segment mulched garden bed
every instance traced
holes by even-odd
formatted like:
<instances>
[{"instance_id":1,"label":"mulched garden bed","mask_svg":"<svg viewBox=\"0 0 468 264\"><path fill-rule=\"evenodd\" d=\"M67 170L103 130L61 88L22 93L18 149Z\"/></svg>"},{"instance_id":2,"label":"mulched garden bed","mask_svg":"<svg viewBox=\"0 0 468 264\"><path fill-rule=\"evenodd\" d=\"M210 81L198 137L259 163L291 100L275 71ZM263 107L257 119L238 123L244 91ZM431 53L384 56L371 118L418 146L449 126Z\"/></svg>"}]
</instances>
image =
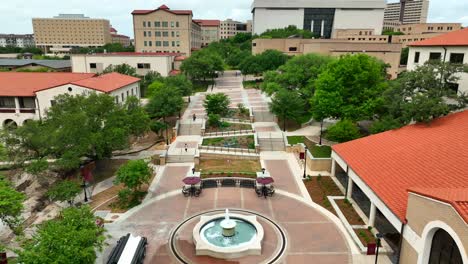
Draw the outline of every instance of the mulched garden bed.
<instances>
[{"instance_id":1,"label":"mulched garden bed","mask_svg":"<svg viewBox=\"0 0 468 264\"><path fill-rule=\"evenodd\" d=\"M348 200L342 199L340 200L335 200L336 204L337 204L341 211L345 216L347 220L350 225L364 225L365 223L357 213L350 202Z\"/></svg>"},{"instance_id":2,"label":"mulched garden bed","mask_svg":"<svg viewBox=\"0 0 468 264\"><path fill-rule=\"evenodd\" d=\"M309 194L314 202L318 204L331 212L336 215L335 211L328 200L327 196L342 196L343 194L330 177L326 176L319 176L315 177L312 177L308 180L304 180L304 183L307 189Z\"/></svg>"},{"instance_id":3,"label":"mulched garden bed","mask_svg":"<svg viewBox=\"0 0 468 264\"><path fill-rule=\"evenodd\" d=\"M230 123L226 122L227 126L217 127L212 127L210 126L206 127L205 132L206 133L220 132L231 131L248 130L252 130L252 125L248 124L232 123Z\"/></svg>"},{"instance_id":4,"label":"mulched garden bed","mask_svg":"<svg viewBox=\"0 0 468 264\"><path fill-rule=\"evenodd\" d=\"M359 238L362 244L363 244L366 248L369 243L376 243L376 239L375 236L370 230L366 229L354 229L354 231Z\"/></svg>"},{"instance_id":5,"label":"mulched garden bed","mask_svg":"<svg viewBox=\"0 0 468 264\"><path fill-rule=\"evenodd\" d=\"M255 136L252 135L248 136L239 136L227 137L211 138L207 138L203 139L203 141L202 145L207 146L227 147L232 148L254 149L255 149L254 137Z\"/></svg>"}]
</instances>

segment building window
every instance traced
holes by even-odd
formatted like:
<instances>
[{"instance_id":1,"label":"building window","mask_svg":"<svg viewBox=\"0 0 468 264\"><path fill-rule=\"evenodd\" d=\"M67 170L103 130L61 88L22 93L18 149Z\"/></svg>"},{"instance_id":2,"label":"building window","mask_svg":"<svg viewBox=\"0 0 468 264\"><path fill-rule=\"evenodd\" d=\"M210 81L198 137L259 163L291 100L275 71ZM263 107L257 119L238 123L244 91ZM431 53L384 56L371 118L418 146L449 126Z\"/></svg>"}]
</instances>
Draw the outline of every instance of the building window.
<instances>
[{"instance_id":1,"label":"building window","mask_svg":"<svg viewBox=\"0 0 468 264\"><path fill-rule=\"evenodd\" d=\"M150 46L152 46L152 41L148 41L148 46L152 47Z\"/></svg>"},{"instance_id":2,"label":"building window","mask_svg":"<svg viewBox=\"0 0 468 264\"><path fill-rule=\"evenodd\" d=\"M124 93L121 93L121 99L123 103L124 100Z\"/></svg>"},{"instance_id":3,"label":"building window","mask_svg":"<svg viewBox=\"0 0 468 264\"><path fill-rule=\"evenodd\" d=\"M162 34L163 32L163 37L168 37L169 36L169 32L167 31L163 31Z\"/></svg>"},{"instance_id":4,"label":"building window","mask_svg":"<svg viewBox=\"0 0 468 264\"><path fill-rule=\"evenodd\" d=\"M155 46L160 47L161 45L161 41L155 41Z\"/></svg>"},{"instance_id":5,"label":"building window","mask_svg":"<svg viewBox=\"0 0 468 264\"><path fill-rule=\"evenodd\" d=\"M176 46L179 47L180 45L180 41L176 41Z\"/></svg>"},{"instance_id":6,"label":"building window","mask_svg":"<svg viewBox=\"0 0 468 264\"><path fill-rule=\"evenodd\" d=\"M461 258L460 250L457 245L453 238L443 229L438 229L434 234L432 241L430 252L429 260L428 264L435 264L450 263L452 264L463 263L462 256Z\"/></svg>"},{"instance_id":7,"label":"building window","mask_svg":"<svg viewBox=\"0 0 468 264\"><path fill-rule=\"evenodd\" d=\"M97 64L95 63L90 63L90 68L92 69L96 69L97 68Z\"/></svg>"},{"instance_id":8,"label":"building window","mask_svg":"<svg viewBox=\"0 0 468 264\"><path fill-rule=\"evenodd\" d=\"M179 31L176 32L176 37L179 37L180 35Z\"/></svg>"},{"instance_id":9,"label":"building window","mask_svg":"<svg viewBox=\"0 0 468 264\"><path fill-rule=\"evenodd\" d=\"M415 52L414 63L419 63L420 53L421 52Z\"/></svg>"},{"instance_id":10,"label":"building window","mask_svg":"<svg viewBox=\"0 0 468 264\"><path fill-rule=\"evenodd\" d=\"M161 32L159 31L155 31L155 36L157 37L161 37Z\"/></svg>"},{"instance_id":11,"label":"building window","mask_svg":"<svg viewBox=\"0 0 468 264\"><path fill-rule=\"evenodd\" d=\"M161 22L159 21L155 21L154 24L155 27L160 27L161 26Z\"/></svg>"},{"instance_id":12,"label":"building window","mask_svg":"<svg viewBox=\"0 0 468 264\"><path fill-rule=\"evenodd\" d=\"M119 97L117 96L115 96L115 101L118 105L119 101Z\"/></svg>"},{"instance_id":13,"label":"building window","mask_svg":"<svg viewBox=\"0 0 468 264\"><path fill-rule=\"evenodd\" d=\"M174 37L175 36L175 32L173 31L171 31L171 37Z\"/></svg>"},{"instance_id":14,"label":"building window","mask_svg":"<svg viewBox=\"0 0 468 264\"><path fill-rule=\"evenodd\" d=\"M174 21L171 21L171 27L174 27Z\"/></svg>"},{"instance_id":15,"label":"building window","mask_svg":"<svg viewBox=\"0 0 468 264\"><path fill-rule=\"evenodd\" d=\"M146 37L147 37L147 32L145 31L143 31L143 36Z\"/></svg>"},{"instance_id":16,"label":"building window","mask_svg":"<svg viewBox=\"0 0 468 264\"><path fill-rule=\"evenodd\" d=\"M167 21L163 21L162 23L162 27L168 27L168 22Z\"/></svg>"},{"instance_id":17,"label":"building window","mask_svg":"<svg viewBox=\"0 0 468 264\"><path fill-rule=\"evenodd\" d=\"M15 99L12 97L0 97L0 108L16 108L15 103Z\"/></svg>"},{"instance_id":18,"label":"building window","mask_svg":"<svg viewBox=\"0 0 468 264\"><path fill-rule=\"evenodd\" d=\"M293 52L297 51L297 47L289 47L289 51L291 52L292 50Z\"/></svg>"},{"instance_id":19,"label":"building window","mask_svg":"<svg viewBox=\"0 0 468 264\"><path fill-rule=\"evenodd\" d=\"M151 31L148 31L147 33L148 37L151 37Z\"/></svg>"},{"instance_id":20,"label":"building window","mask_svg":"<svg viewBox=\"0 0 468 264\"><path fill-rule=\"evenodd\" d=\"M450 56L450 63L459 64L463 64L464 58L464 53L451 53Z\"/></svg>"},{"instance_id":21,"label":"building window","mask_svg":"<svg viewBox=\"0 0 468 264\"><path fill-rule=\"evenodd\" d=\"M169 41L163 41L163 45L164 47L168 47L169 45Z\"/></svg>"},{"instance_id":22,"label":"building window","mask_svg":"<svg viewBox=\"0 0 468 264\"><path fill-rule=\"evenodd\" d=\"M150 64L148 63L137 63L137 68L140 69L150 69Z\"/></svg>"},{"instance_id":23,"label":"building window","mask_svg":"<svg viewBox=\"0 0 468 264\"><path fill-rule=\"evenodd\" d=\"M129 96L129 91L127 89L126 93L127 99Z\"/></svg>"},{"instance_id":24,"label":"building window","mask_svg":"<svg viewBox=\"0 0 468 264\"><path fill-rule=\"evenodd\" d=\"M175 41L172 41L172 47L175 47Z\"/></svg>"},{"instance_id":25,"label":"building window","mask_svg":"<svg viewBox=\"0 0 468 264\"><path fill-rule=\"evenodd\" d=\"M146 27L146 21L143 21L143 27Z\"/></svg>"},{"instance_id":26,"label":"building window","mask_svg":"<svg viewBox=\"0 0 468 264\"><path fill-rule=\"evenodd\" d=\"M144 46L147 46L147 41L144 41Z\"/></svg>"},{"instance_id":27,"label":"building window","mask_svg":"<svg viewBox=\"0 0 468 264\"><path fill-rule=\"evenodd\" d=\"M57 105L56 104L56 100L51 100L50 103L51 101L51 106Z\"/></svg>"},{"instance_id":28,"label":"building window","mask_svg":"<svg viewBox=\"0 0 468 264\"><path fill-rule=\"evenodd\" d=\"M441 57L441 53L439 52L431 52L429 55L429 60L439 60L440 62Z\"/></svg>"},{"instance_id":29,"label":"building window","mask_svg":"<svg viewBox=\"0 0 468 264\"><path fill-rule=\"evenodd\" d=\"M179 23L180 22L176 21L176 27L179 27Z\"/></svg>"}]
</instances>

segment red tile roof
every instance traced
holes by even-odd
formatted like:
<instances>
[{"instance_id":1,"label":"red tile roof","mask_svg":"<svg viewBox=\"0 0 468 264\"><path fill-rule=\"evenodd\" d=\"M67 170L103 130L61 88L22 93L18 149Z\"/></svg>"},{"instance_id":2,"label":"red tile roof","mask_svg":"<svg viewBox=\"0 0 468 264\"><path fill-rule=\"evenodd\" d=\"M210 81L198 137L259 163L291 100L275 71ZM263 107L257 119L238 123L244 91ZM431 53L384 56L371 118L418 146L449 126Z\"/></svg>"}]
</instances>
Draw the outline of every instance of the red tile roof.
<instances>
[{"instance_id":1,"label":"red tile roof","mask_svg":"<svg viewBox=\"0 0 468 264\"><path fill-rule=\"evenodd\" d=\"M158 10L162 10L167 12L172 13L176 15L193 15L193 14L191 10L171 10L165 5L161 5L158 9L150 10L135 10L130 14L135 15L143 15L158 11Z\"/></svg>"},{"instance_id":2,"label":"red tile roof","mask_svg":"<svg viewBox=\"0 0 468 264\"><path fill-rule=\"evenodd\" d=\"M451 204L464 220L468 224L468 188L421 188L415 187L417 188L410 188L409 191L418 194L425 196Z\"/></svg>"},{"instance_id":3,"label":"red tile roof","mask_svg":"<svg viewBox=\"0 0 468 264\"><path fill-rule=\"evenodd\" d=\"M76 81L93 77L96 74L74 73L45 73L11 72L0 72L0 96L35 96L36 91L63 85Z\"/></svg>"},{"instance_id":4,"label":"red tile roof","mask_svg":"<svg viewBox=\"0 0 468 264\"><path fill-rule=\"evenodd\" d=\"M405 218L408 194L407 190L411 188L446 188L451 189L468 188L468 153L467 149L468 143L468 110L456 113L435 120L428 124L417 124L404 127L333 146L333 149L389 208L402 222Z\"/></svg>"},{"instance_id":5,"label":"red tile roof","mask_svg":"<svg viewBox=\"0 0 468 264\"><path fill-rule=\"evenodd\" d=\"M220 25L220 20L207 20L197 19L192 20L194 21L202 26L207 27L219 27Z\"/></svg>"},{"instance_id":6,"label":"red tile roof","mask_svg":"<svg viewBox=\"0 0 468 264\"><path fill-rule=\"evenodd\" d=\"M92 78L84 79L78 81L72 82L72 84L92 89L106 93L108 93L121 88L128 85L138 82L141 79L134 77L114 72L106 74Z\"/></svg>"},{"instance_id":7,"label":"red tile roof","mask_svg":"<svg viewBox=\"0 0 468 264\"><path fill-rule=\"evenodd\" d=\"M465 28L460 30L454 31L441 35L431 38L420 41L410 43L409 46L468 46L468 28Z\"/></svg>"},{"instance_id":8,"label":"red tile roof","mask_svg":"<svg viewBox=\"0 0 468 264\"><path fill-rule=\"evenodd\" d=\"M115 29L116 28L110 27L110 32L113 33L117 33L117 30Z\"/></svg>"},{"instance_id":9,"label":"red tile roof","mask_svg":"<svg viewBox=\"0 0 468 264\"><path fill-rule=\"evenodd\" d=\"M183 61L188 57L181 55L176 57L175 56L174 61Z\"/></svg>"},{"instance_id":10,"label":"red tile roof","mask_svg":"<svg viewBox=\"0 0 468 264\"><path fill-rule=\"evenodd\" d=\"M0 96L35 96L36 92L68 84L72 84L107 93L116 90L125 86L139 81L140 79L133 77L116 73L105 74L100 76L90 73L39 73L17 72L0 72Z\"/></svg>"},{"instance_id":11,"label":"red tile roof","mask_svg":"<svg viewBox=\"0 0 468 264\"><path fill-rule=\"evenodd\" d=\"M171 70L169 73L170 76L173 76L178 75L182 72L179 70Z\"/></svg>"}]
</instances>

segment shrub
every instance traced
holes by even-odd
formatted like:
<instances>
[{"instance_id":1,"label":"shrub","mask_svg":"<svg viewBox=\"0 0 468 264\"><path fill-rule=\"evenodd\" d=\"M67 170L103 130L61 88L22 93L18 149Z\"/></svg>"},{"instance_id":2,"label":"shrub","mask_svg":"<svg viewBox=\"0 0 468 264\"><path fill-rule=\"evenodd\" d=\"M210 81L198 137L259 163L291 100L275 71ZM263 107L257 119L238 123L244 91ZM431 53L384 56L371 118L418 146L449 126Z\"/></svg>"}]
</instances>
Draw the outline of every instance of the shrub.
<instances>
[{"instance_id":1,"label":"shrub","mask_svg":"<svg viewBox=\"0 0 468 264\"><path fill-rule=\"evenodd\" d=\"M222 93L218 93L214 94L208 94L205 99L203 105L205 108L207 113L210 114L216 114L220 115L225 116L228 114L229 110L230 99L229 98L226 94Z\"/></svg>"},{"instance_id":2,"label":"shrub","mask_svg":"<svg viewBox=\"0 0 468 264\"><path fill-rule=\"evenodd\" d=\"M216 114L209 114L208 117L208 125L214 127L220 127L221 123L220 119L220 115Z\"/></svg>"},{"instance_id":3,"label":"shrub","mask_svg":"<svg viewBox=\"0 0 468 264\"><path fill-rule=\"evenodd\" d=\"M79 194L81 190L81 185L73 181L65 180L57 183L48 190L46 194L48 198L54 201L67 202L71 205L73 204L73 201L78 194Z\"/></svg>"},{"instance_id":4,"label":"shrub","mask_svg":"<svg viewBox=\"0 0 468 264\"><path fill-rule=\"evenodd\" d=\"M360 137L360 133L358 128L356 124L349 120L345 119L343 119L334 125L328 128L326 133L327 139L337 142L345 142L356 139Z\"/></svg>"},{"instance_id":5,"label":"shrub","mask_svg":"<svg viewBox=\"0 0 468 264\"><path fill-rule=\"evenodd\" d=\"M242 115L248 115L249 113L249 109L244 106L244 104L240 103L237 104L237 105L239 113Z\"/></svg>"}]
</instances>

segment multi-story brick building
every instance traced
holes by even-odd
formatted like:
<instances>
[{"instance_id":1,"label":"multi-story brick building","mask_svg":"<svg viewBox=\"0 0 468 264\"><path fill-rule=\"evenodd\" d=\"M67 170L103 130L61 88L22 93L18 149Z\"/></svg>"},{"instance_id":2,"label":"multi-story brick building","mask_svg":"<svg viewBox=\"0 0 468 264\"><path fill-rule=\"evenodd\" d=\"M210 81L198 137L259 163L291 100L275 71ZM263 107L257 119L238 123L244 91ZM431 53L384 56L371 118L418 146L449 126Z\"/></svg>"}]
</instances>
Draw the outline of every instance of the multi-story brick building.
<instances>
[{"instance_id":1,"label":"multi-story brick building","mask_svg":"<svg viewBox=\"0 0 468 264\"><path fill-rule=\"evenodd\" d=\"M220 21L218 20L204 20L201 19L197 20L193 20L201 26L202 46L206 46L212 42L218 41L220 38Z\"/></svg>"},{"instance_id":2,"label":"multi-story brick building","mask_svg":"<svg viewBox=\"0 0 468 264\"><path fill-rule=\"evenodd\" d=\"M428 0L400 0L399 2L393 3L388 3L385 9L384 14L384 29L392 29L400 25L409 24L426 23L428 14L429 2Z\"/></svg>"},{"instance_id":3,"label":"multi-story brick building","mask_svg":"<svg viewBox=\"0 0 468 264\"><path fill-rule=\"evenodd\" d=\"M109 20L103 19L93 19L80 14L59 14L61 15L51 18L33 18L32 20L35 39L37 46L43 49L47 52L66 53L75 47L98 47L112 42L110 31L110 25Z\"/></svg>"},{"instance_id":4,"label":"multi-story brick building","mask_svg":"<svg viewBox=\"0 0 468 264\"><path fill-rule=\"evenodd\" d=\"M118 34L118 32L115 28L111 27L110 30L112 41L112 43L120 43L123 47L127 47L131 45L130 39L128 36L120 34Z\"/></svg>"},{"instance_id":5,"label":"multi-story brick building","mask_svg":"<svg viewBox=\"0 0 468 264\"><path fill-rule=\"evenodd\" d=\"M33 47L35 46L34 35L32 34L0 34L0 47L3 47L10 46L22 48L27 47Z\"/></svg>"},{"instance_id":6,"label":"multi-story brick building","mask_svg":"<svg viewBox=\"0 0 468 264\"><path fill-rule=\"evenodd\" d=\"M220 38L223 39L227 39L234 36L239 33L251 33L252 31L252 22L253 21L249 20L245 23L237 21L235 21L231 19L228 19L220 22Z\"/></svg>"},{"instance_id":7,"label":"multi-story brick building","mask_svg":"<svg viewBox=\"0 0 468 264\"><path fill-rule=\"evenodd\" d=\"M192 51L201 48L202 40L201 26L193 20L193 14L191 10L171 10L165 4L154 10L135 10L132 12L135 43L135 52L168 52L183 53L189 56Z\"/></svg>"}]
</instances>

